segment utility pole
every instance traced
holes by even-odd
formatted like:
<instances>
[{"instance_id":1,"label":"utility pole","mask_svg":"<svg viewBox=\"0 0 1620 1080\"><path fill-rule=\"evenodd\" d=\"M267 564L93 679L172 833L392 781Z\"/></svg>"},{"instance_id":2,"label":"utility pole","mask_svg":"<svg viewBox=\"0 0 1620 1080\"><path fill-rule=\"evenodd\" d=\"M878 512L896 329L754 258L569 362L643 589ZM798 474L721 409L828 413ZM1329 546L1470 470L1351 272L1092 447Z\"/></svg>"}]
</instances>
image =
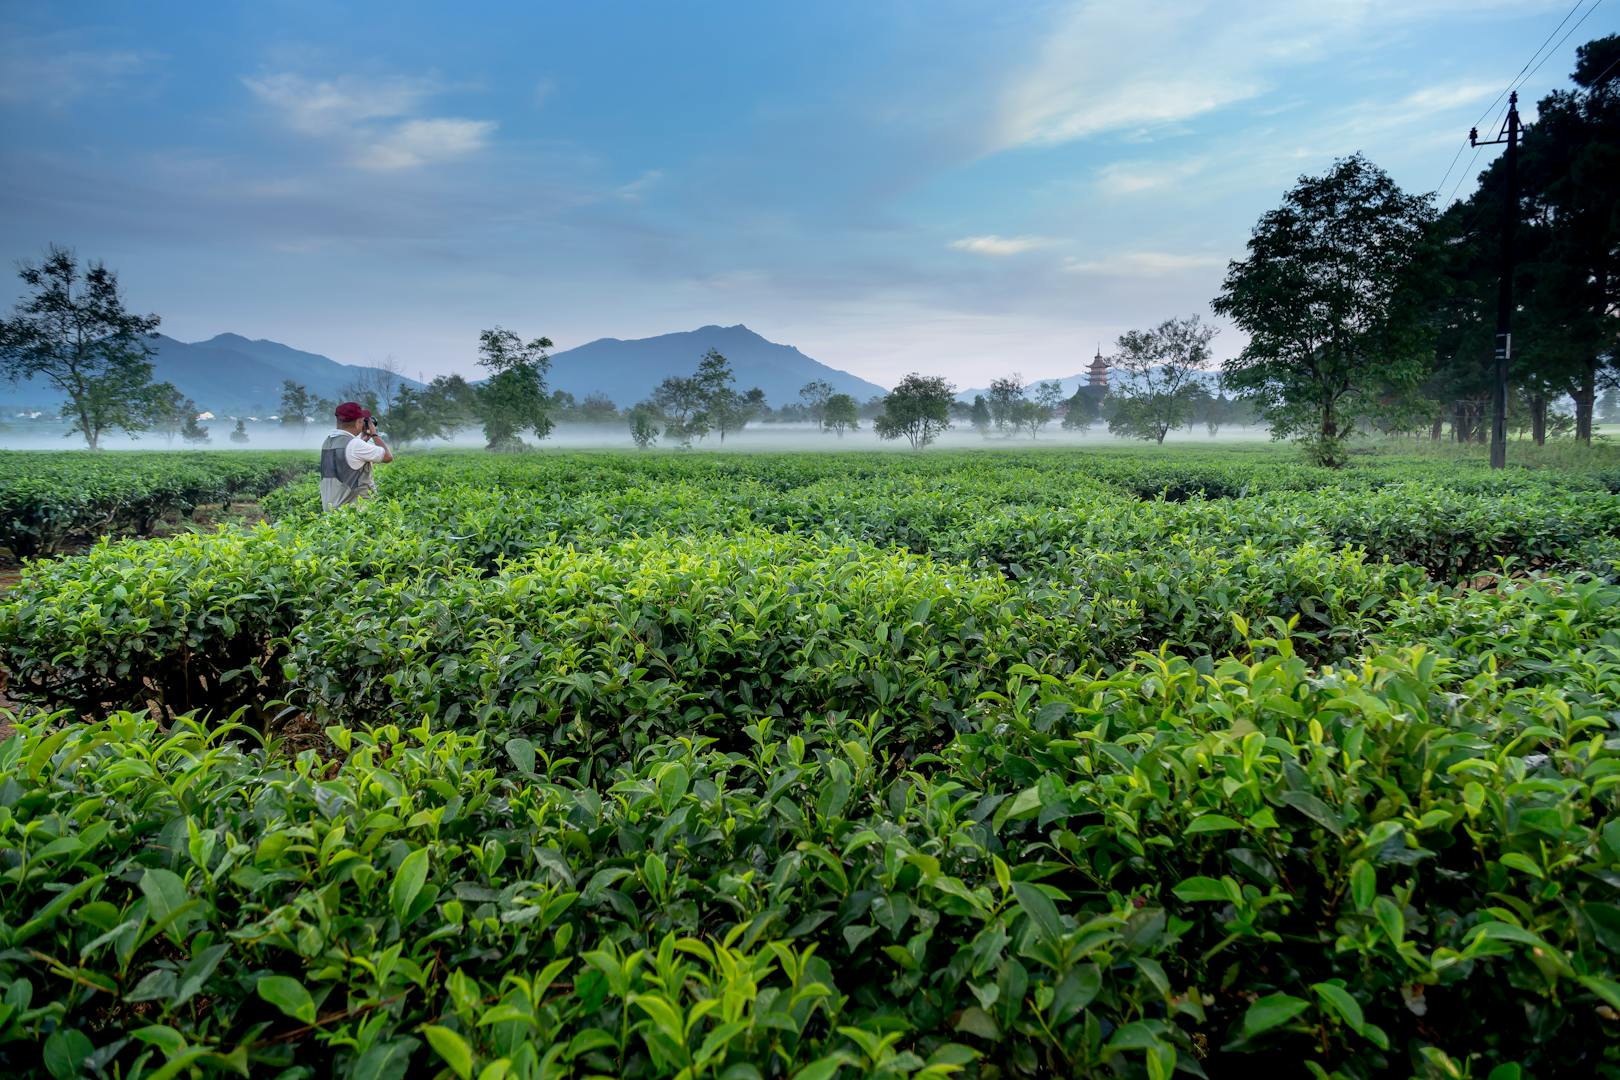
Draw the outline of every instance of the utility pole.
<instances>
[{"instance_id":1,"label":"utility pole","mask_svg":"<svg viewBox=\"0 0 1620 1080\"><path fill-rule=\"evenodd\" d=\"M1479 141L1477 128L1470 130L1470 146L1505 144L1504 166L1506 175L1500 255L1501 262L1494 360L1495 368L1490 464L1493 469L1503 469L1506 463L1506 406L1508 375L1512 351L1511 319L1516 227L1518 214L1518 203L1516 171L1520 120L1516 105L1517 91L1509 96L1509 110L1505 124L1497 139L1486 142Z\"/></svg>"}]
</instances>

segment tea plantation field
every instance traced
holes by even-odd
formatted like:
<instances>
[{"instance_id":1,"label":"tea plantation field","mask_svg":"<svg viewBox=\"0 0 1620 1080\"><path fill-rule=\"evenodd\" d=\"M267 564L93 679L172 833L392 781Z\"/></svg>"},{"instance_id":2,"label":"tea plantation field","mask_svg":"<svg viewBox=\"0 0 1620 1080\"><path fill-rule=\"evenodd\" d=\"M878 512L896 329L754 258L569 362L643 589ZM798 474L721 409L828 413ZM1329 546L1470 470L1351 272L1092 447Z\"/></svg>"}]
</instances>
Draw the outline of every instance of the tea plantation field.
<instances>
[{"instance_id":1,"label":"tea plantation field","mask_svg":"<svg viewBox=\"0 0 1620 1080\"><path fill-rule=\"evenodd\" d=\"M273 524L99 544L79 556L30 563L0 605L0 659L19 710L0 750L0 1072L55 1077L785 1077L1620 1077L1620 458L1494 473L1471 461L1378 455L1331 473L1258 450L775 455L425 455L384 468L374 504L322 519L310 479L266 496ZM0 517L28 504L16 476L49 491L51 459L7 457Z\"/></svg>"}]
</instances>

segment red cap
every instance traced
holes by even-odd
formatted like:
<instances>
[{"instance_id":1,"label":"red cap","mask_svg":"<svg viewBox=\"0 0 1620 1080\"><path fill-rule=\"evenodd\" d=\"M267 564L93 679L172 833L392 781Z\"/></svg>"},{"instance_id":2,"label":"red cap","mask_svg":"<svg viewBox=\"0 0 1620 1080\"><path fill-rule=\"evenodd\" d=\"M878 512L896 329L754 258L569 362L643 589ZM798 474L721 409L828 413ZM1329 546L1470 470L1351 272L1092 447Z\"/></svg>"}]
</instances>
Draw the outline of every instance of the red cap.
<instances>
[{"instance_id":1,"label":"red cap","mask_svg":"<svg viewBox=\"0 0 1620 1080\"><path fill-rule=\"evenodd\" d=\"M342 422L350 422L361 419L368 414L357 402L349 401L336 406L335 413L336 419Z\"/></svg>"}]
</instances>

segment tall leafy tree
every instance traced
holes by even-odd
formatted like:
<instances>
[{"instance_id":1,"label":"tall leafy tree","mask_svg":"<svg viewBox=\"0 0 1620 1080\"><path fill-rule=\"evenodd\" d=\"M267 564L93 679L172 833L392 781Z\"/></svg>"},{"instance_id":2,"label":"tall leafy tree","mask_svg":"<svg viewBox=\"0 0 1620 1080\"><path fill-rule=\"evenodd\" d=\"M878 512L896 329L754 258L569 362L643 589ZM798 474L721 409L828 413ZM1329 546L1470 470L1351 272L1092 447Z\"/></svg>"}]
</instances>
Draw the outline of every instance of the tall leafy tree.
<instances>
[{"instance_id":1,"label":"tall leafy tree","mask_svg":"<svg viewBox=\"0 0 1620 1080\"><path fill-rule=\"evenodd\" d=\"M1151 330L1131 330L1117 338L1117 350L1109 364L1123 376L1114 390L1115 406L1107 424L1111 433L1163 443L1168 432L1185 424L1190 418L1198 372L1208 365L1214 329L1195 315L1184 318L1170 318Z\"/></svg>"},{"instance_id":2,"label":"tall leafy tree","mask_svg":"<svg viewBox=\"0 0 1620 1080\"><path fill-rule=\"evenodd\" d=\"M856 400L848 393L837 393L826 399L823 425L841 438L845 430L859 430L859 410Z\"/></svg>"},{"instance_id":3,"label":"tall leafy tree","mask_svg":"<svg viewBox=\"0 0 1620 1080\"><path fill-rule=\"evenodd\" d=\"M548 436L554 425L549 413L545 379L551 365L548 350L554 343L543 337L524 343L516 333L498 327L480 333L479 364L492 373L479 390L477 407L489 450L521 449L523 445L520 436L528 430L541 440Z\"/></svg>"},{"instance_id":4,"label":"tall leafy tree","mask_svg":"<svg viewBox=\"0 0 1620 1080\"><path fill-rule=\"evenodd\" d=\"M168 382L154 384L151 394L152 409L151 416L152 426L162 433L171 444L176 436L184 434L189 424L194 426L198 409L193 401Z\"/></svg>"},{"instance_id":5,"label":"tall leafy tree","mask_svg":"<svg viewBox=\"0 0 1620 1080\"><path fill-rule=\"evenodd\" d=\"M648 449L655 445L661 432L657 407L649 402L643 402L630 409L627 415L632 440L639 449Z\"/></svg>"},{"instance_id":6,"label":"tall leafy tree","mask_svg":"<svg viewBox=\"0 0 1620 1080\"><path fill-rule=\"evenodd\" d=\"M1438 284L1429 240L1434 214L1431 197L1405 194L1384 171L1359 154L1338 161L1323 175L1302 177L1279 208L1263 215L1247 244L1248 258L1230 263L1222 292L1211 306L1250 335L1245 349L1224 364L1224 385L1252 399L1276 438L1295 437L1323 464L1343 464L1346 439L1412 396L1430 370L1434 345L1429 320Z\"/></svg>"},{"instance_id":7,"label":"tall leafy tree","mask_svg":"<svg viewBox=\"0 0 1620 1080\"><path fill-rule=\"evenodd\" d=\"M1026 388L1021 376L1016 373L1009 376L994 379L989 386L988 405L993 425L998 432L1005 432L1018 426L1019 404L1025 401Z\"/></svg>"},{"instance_id":8,"label":"tall leafy tree","mask_svg":"<svg viewBox=\"0 0 1620 1080\"><path fill-rule=\"evenodd\" d=\"M709 429L709 420L705 411L706 397L703 389L694 378L671 376L663 380L653 392L652 401L664 419L664 434L684 448L689 448L694 438L702 438Z\"/></svg>"},{"instance_id":9,"label":"tall leafy tree","mask_svg":"<svg viewBox=\"0 0 1620 1080\"><path fill-rule=\"evenodd\" d=\"M969 420L973 429L982 436L987 437L993 421L989 405L983 394L976 394L969 412Z\"/></svg>"},{"instance_id":10,"label":"tall leafy tree","mask_svg":"<svg viewBox=\"0 0 1620 1080\"><path fill-rule=\"evenodd\" d=\"M125 308L116 273L95 261L82 268L73 251L52 245L41 263L25 262L18 271L29 292L17 303L12 319L0 319L0 372L14 382L40 377L65 397L64 415L73 422L68 434L81 433L90 449L97 449L105 432L116 429L133 432L150 428L166 394L153 380L150 359L160 317L131 313Z\"/></svg>"},{"instance_id":11,"label":"tall leafy tree","mask_svg":"<svg viewBox=\"0 0 1620 1080\"><path fill-rule=\"evenodd\" d=\"M883 410L874 421L874 430L883 439L907 438L913 449L921 450L935 440L950 425L950 407L956 389L944 377L913 374L906 375L883 400Z\"/></svg>"},{"instance_id":12,"label":"tall leafy tree","mask_svg":"<svg viewBox=\"0 0 1620 1080\"><path fill-rule=\"evenodd\" d=\"M1100 408L1098 395L1086 385L1081 385L1067 401L1065 406L1061 425L1063 429L1085 433L1100 417Z\"/></svg>"},{"instance_id":13,"label":"tall leafy tree","mask_svg":"<svg viewBox=\"0 0 1620 1080\"><path fill-rule=\"evenodd\" d=\"M1620 35L1609 35L1580 47L1572 77L1575 89L1555 91L1538 102L1536 120L1526 132L1521 159L1521 231L1530 243L1524 262L1529 287L1515 296L1522 310L1516 315L1515 344L1523 342L1539 360L1530 373L1567 391L1575 404L1575 438L1590 443L1597 397L1603 388L1614 383L1620 358ZM1479 197L1500 207L1499 178L1488 174L1482 181Z\"/></svg>"},{"instance_id":14,"label":"tall leafy tree","mask_svg":"<svg viewBox=\"0 0 1620 1080\"><path fill-rule=\"evenodd\" d=\"M825 412L827 404L834 392L832 385L824 380L817 379L806 383L798 393L810 418L825 430Z\"/></svg>"},{"instance_id":15,"label":"tall leafy tree","mask_svg":"<svg viewBox=\"0 0 1620 1080\"><path fill-rule=\"evenodd\" d=\"M280 424L284 426L297 426L301 431L306 428L310 418L317 415L318 399L307 387L292 380L283 380L279 409Z\"/></svg>"}]
</instances>

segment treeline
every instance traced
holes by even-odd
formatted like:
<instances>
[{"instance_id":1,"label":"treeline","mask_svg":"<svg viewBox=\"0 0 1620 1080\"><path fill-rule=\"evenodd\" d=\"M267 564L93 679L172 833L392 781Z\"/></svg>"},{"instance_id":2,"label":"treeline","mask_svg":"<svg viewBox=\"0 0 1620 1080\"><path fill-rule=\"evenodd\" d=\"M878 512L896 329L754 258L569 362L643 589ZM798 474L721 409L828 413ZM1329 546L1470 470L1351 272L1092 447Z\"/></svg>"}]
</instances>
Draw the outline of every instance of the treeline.
<instances>
[{"instance_id":1,"label":"treeline","mask_svg":"<svg viewBox=\"0 0 1620 1080\"><path fill-rule=\"evenodd\" d=\"M1247 257L1230 264L1222 292L1211 306L1250 335L1243 353L1223 363L1222 386L1250 400L1276 437L1297 437L1324 464L1340 463L1349 437L1370 431L1442 438L1484 442L1489 424L1503 227L1509 218L1505 164L1499 160L1482 174L1471 197L1437 211L1434 195L1408 195L1372 163L1359 155L1339 161L1325 175L1303 177L1278 208L1261 217L1247 245ZM1620 35L1610 35L1579 48L1572 87L1544 96L1522 138L1516 198L1510 210L1517 237L1508 427L1539 442L1564 431L1589 444L1599 403L1616 382L1620 316ZM1557 405L1571 400L1573 414L1560 414Z\"/></svg>"}]
</instances>

